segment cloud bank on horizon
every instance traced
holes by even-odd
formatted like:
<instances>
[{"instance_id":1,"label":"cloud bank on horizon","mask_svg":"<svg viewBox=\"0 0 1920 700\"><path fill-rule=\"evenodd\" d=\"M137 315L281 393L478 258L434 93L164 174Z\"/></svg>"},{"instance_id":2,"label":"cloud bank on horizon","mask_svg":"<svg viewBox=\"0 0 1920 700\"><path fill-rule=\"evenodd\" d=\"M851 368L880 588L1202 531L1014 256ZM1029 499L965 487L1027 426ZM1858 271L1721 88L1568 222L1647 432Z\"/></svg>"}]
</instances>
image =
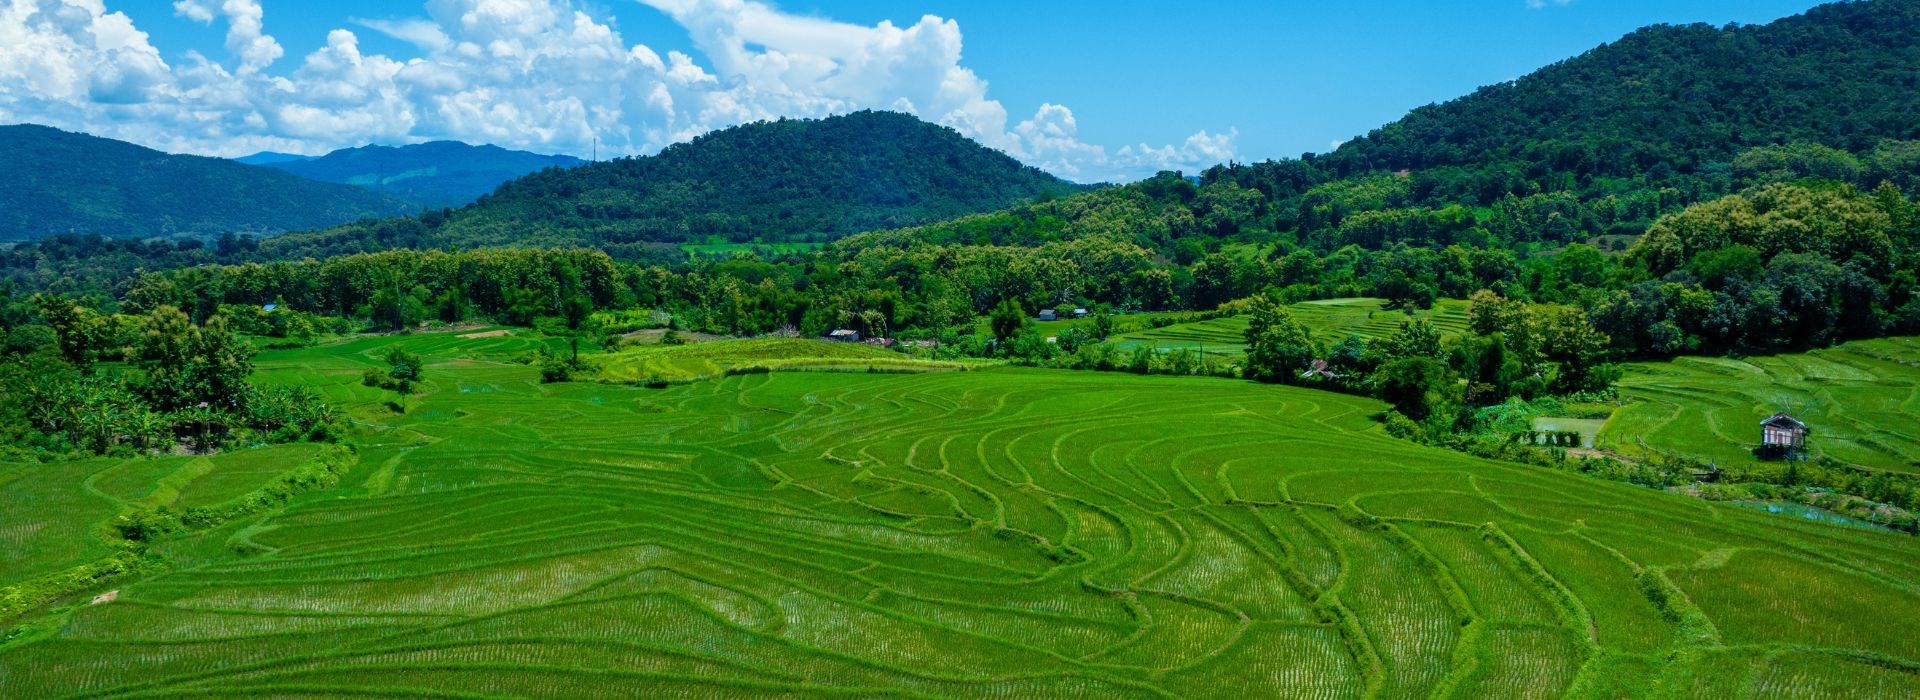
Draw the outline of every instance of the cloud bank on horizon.
<instances>
[{"instance_id":1,"label":"cloud bank on horizon","mask_svg":"<svg viewBox=\"0 0 1920 700\"><path fill-rule=\"evenodd\" d=\"M232 156L262 150L315 153L347 146L448 139L586 156L598 141L601 153L647 154L714 129L762 119L824 116L863 109L897 110L948 126L1030 164L1079 182L1132 179L1163 169L1195 170L1233 158L1237 133L1197 132L1179 144L1109 147L1080 141L1074 114L1066 105L1042 104L1031 117L1014 122L983 79L961 63L962 35L958 22L929 15L908 26L866 26L789 14L759 0L642 0L687 29L707 67L677 50L662 55L642 43L627 43L609 22L596 19L571 0L426 0L424 19L352 19L356 27L385 34L418 47L419 56L402 59L363 52L354 29L333 29L320 49L293 61L264 29L261 0L174 0L172 10L188 20L226 28L224 61L192 51L170 64L131 19L98 0L0 0L0 122L35 122L121 139L170 151Z\"/></svg>"}]
</instances>

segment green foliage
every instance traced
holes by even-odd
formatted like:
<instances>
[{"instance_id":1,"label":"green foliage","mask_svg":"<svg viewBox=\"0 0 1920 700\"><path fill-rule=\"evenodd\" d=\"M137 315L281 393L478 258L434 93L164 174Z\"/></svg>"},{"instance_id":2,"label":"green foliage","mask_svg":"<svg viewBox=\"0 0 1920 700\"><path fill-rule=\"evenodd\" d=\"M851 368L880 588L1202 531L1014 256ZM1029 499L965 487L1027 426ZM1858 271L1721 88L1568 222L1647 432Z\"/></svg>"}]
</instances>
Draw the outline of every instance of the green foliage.
<instances>
[{"instance_id":1,"label":"green foliage","mask_svg":"<svg viewBox=\"0 0 1920 700\"><path fill-rule=\"evenodd\" d=\"M1251 316L1245 335L1246 345L1246 374L1248 378L1269 382L1300 383L1313 362L1323 353L1312 338L1311 332L1296 320L1289 311L1270 295L1262 295L1253 299Z\"/></svg>"},{"instance_id":2,"label":"green foliage","mask_svg":"<svg viewBox=\"0 0 1920 700\"><path fill-rule=\"evenodd\" d=\"M995 305L990 315L990 325L996 341L1002 345L1031 327L1032 321L1018 302L1008 297Z\"/></svg>"},{"instance_id":3,"label":"green foliage","mask_svg":"<svg viewBox=\"0 0 1920 700\"><path fill-rule=\"evenodd\" d=\"M1425 421L1432 418L1451 419L1453 409L1460 404L1458 377L1445 362L1425 357L1411 356L1388 360L1382 364L1371 378L1377 397L1393 406L1398 412L1415 421Z\"/></svg>"},{"instance_id":4,"label":"green foliage","mask_svg":"<svg viewBox=\"0 0 1920 700\"><path fill-rule=\"evenodd\" d=\"M543 347L536 354L534 362L539 371L542 383L554 383L567 382L572 380L574 369L574 363L567 358L548 351Z\"/></svg>"},{"instance_id":5,"label":"green foliage","mask_svg":"<svg viewBox=\"0 0 1920 700\"><path fill-rule=\"evenodd\" d=\"M357 456L351 448L343 446L327 446L314 459L305 462L260 488L224 502L188 508L178 512L166 506L139 510L120 516L111 526L122 537L130 541L147 542L169 534L210 529L235 519L279 507L298 495L335 486L343 475L357 463Z\"/></svg>"},{"instance_id":6,"label":"green foliage","mask_svg":"<svg viewBox=\"0 0 1920 700\"><path fill-rule=\"evenodd\" d=\"M424 376L424 359L421 355L410 352L402 345L393 345L382 355L382 359L387 365L387 369L367 368L362 374L362 384L366 386L380 388L395 392L403 396L414 393L416 385Z\"/></svg>"},{"instance_id":7,"label":"green foliage","mask_svg":"<svg viewBox=\"0 0 1920 700\"><path fill-rule=\"evenodd\" d=\"M1637 242L1630 253L1644 261L1653 273L1660 274L1679 268L1699 254L1733 245L1751 246L1762 259L1770 260L1785 253L1816 253L1843 264L1856 259L1875 268L1893 260L1892 221L1878 202L1849 188L1812 188L1796 185L1772 185L1746 195L1734 195L1689 207L1679 214L1661 219Z\"/></svg>"},{"instance_id":8,"label":"green foliage","mask_svg":"<svg viewBox=\"0 0 1920 700\"><path fill-rule=\"evenodd\" d=\"M505 244L627 246L666 243L703 243L714 237L738 243L823 241L863 231L919 224L1069 193L1082 189L964 138L955 131L894 112L859 112L825 119L781 119L718 130L646 157L623 158L566 169L546 169L506 183L470 206L405 227L360 224L275 238L266 245L278 255L293 257L390 247L463 248Z\"/></svg>"},{"instance_id":9,"label":"green foliage","mask_svg":"<svg viewBox=\"0 0 1920 700\"><path fill-rule=\"evenodd\" d=\"M141 390L156 409L169 411L198 406L222 411L243 409L246 396L245 382L252 369L251 360L255 353L250 344L229 329L223 317L213 317L203 326L194 326L185 314L170 306L162 306L147 315L143 322L135 363L145 374Z\"/></svg>"},{"instance_id":10,"label":"green foliage","mask_svg":"<svg viewBox=\"0 0 1920 700\"><path fill-rule=\"evenodd\" d=\"M1905 87L1904 68L1914 56L1920 20L1907 1L1833 3L1767 25L1654 26L1512 82L1485 87L1464 98L1421 108L1311 163L1342 174L1405 169L1452 169L1446 188L1479 196L1519 193L1531 185L1548 191L1580 186L1597 190L1621 178L1680 180L1686 173L1710 177L1710 164L1727 163L1748 147L1794 144L1781 155L1808 153L1819 146L1864 151L1882 138L1915 138L1906 116L1920 111L1920 97ZM1682 89L1687 99L1672 99Z\"/></svg>"},{"instance_id":11,"label":"green foliage","mask_svg":"<svg viewBox=\"0 0 1920 700\"><path fill-rule=\"evenodd\" d=\"M74 595L109 582L137 575L154 573L161 569L157 560L137 550L129 549L67 570L0 589L0 620L6 620L65 596ZM3 643L12 640L0 638L0 648L4 648Z\"/></svg>"}]
</instances>

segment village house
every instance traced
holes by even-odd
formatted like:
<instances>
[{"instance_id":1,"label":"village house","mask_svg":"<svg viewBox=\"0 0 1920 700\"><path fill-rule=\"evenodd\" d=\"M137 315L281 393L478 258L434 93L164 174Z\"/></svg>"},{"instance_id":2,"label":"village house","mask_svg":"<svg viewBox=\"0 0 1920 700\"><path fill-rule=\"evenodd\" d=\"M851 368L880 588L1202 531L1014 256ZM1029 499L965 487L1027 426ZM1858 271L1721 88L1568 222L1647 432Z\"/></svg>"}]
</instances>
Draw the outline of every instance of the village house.
<instances>
[{"instance_id":1,"label":"village house","mask_svg":"<svg viewBox=\"0 0 1920 700\"><path fill-rule=\"evenodd\" d=\"M1784 412L1780 412L1762 421L1762 453L1773 456L1790 456L1802 451L1809 428L1806 424Z\"/></svg>"},{"instance_id":2,"label":"village house","mask_svg":"<svg viewBox=\"0 0 1920 700\"><path fill-rule=\"evenodd\" d=\"M1057 314L1055 310L1049 309L1044 309L1039 312L1036 320L1045 322L1057 320Z\"/></svg>"},{"instance_id":3,"label":"village house","mask_svg":"<svg viewBox=\"0 0 1920 700\"><path fill-rule=\"evenodd\" d=\"M860 332L850 329L836 329L827 334L827 339L831 341L842 342L859 342L861 338Z\"/></svg>"}]
</instances>

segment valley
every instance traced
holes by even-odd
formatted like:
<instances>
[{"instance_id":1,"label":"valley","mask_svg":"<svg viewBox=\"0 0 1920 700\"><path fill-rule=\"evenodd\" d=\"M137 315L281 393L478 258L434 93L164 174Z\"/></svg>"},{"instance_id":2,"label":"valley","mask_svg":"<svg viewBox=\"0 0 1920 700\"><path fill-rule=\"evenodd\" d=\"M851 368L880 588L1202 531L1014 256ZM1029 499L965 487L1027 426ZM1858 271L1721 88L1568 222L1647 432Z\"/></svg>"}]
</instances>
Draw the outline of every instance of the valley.
<instances>
[{"instance_id":1,"label":"valley","mask_svg":"<svg viewBox=\"0 0 1920 700\"><path fill-rule=\"evenodd\" d=\"M1896 621L1911 618L1920 561L1907 536L1829 526L1408 444L1386 437L1370 418L1378 403L1320 392L1226 381L993 368L909 375L774 370L658 389L596 384L543 385L509 358L533 340L425 335L262 354L260 380L316 386L353 415L357 462L338 487L303 496L290 507L156 544L170 571L122 586L113 603L67 609L0 651L0 678L27 695L329 692L364 687L559 694L834 692L945 695L1090 693L1151 697L1286 687L1299 696L1733 694L1874 688L1861 698L1915 693L1914 676L1891 660L1920 654ZM426 389L405 415L392 415L356 377L392 341L428 356ZM10 509L1 531L55 516L73 543L91 538L111 506L34 516ZM111 482L133 495L140 477L103 461L48 486ZM249 477L245 460L222 459L191 484ZM1790 590L1739 586L1761 570L1796 581ZM162 483L174 463L160 462L146 472Z\"/></svg>"}]
</instances>

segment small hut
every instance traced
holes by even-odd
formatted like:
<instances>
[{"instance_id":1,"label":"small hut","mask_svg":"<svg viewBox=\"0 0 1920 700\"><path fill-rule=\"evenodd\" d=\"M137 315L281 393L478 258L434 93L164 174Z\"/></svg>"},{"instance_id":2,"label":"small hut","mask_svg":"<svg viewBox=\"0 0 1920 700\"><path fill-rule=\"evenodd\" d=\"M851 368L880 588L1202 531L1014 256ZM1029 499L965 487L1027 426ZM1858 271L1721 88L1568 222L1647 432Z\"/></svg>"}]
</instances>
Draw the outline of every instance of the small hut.
<instances>
[{"instance_id":1,"label":"small hut","mask_svg":"<svg viewBox=\"0 0 1920 700\"><path fill-rule=\"evenodd\" d=\"M827 334L827 339L832 341L843 342L856 343L861 341L861 336L858 331L847 329L836 329Z\"/></svg>"},{"instance_id":2,"label":"small hut","mask_svg":"<svg viewBox=\"0 0 1920 700\"><path fill-rule=\"evenodd\" d=\"M1784 412L1779 412L1761 422L1762 432L1761 452L1765 455L1776 457L1790 457L1798 454L1804 447L1809 428L1806 424Z\"/></svg>"}]
</instances>

